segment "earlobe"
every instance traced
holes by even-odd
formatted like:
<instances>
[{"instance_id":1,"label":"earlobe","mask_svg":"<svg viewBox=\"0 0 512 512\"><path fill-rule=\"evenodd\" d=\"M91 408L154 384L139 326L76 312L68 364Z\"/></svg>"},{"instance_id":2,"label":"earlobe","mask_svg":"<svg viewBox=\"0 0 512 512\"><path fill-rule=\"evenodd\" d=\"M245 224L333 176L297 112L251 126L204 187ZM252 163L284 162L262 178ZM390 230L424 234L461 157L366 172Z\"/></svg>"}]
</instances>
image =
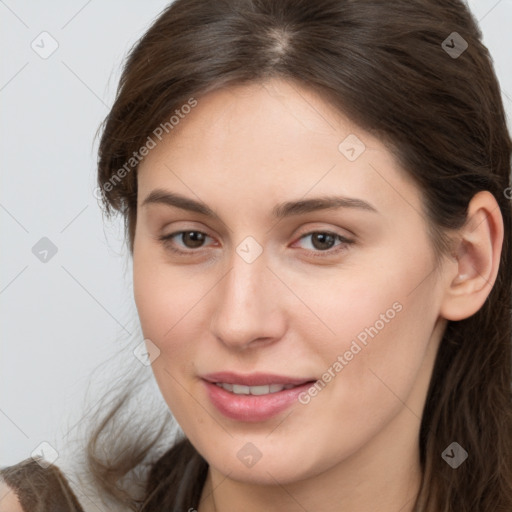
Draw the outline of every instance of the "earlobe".
<instances>
[{"instance_id":1,"label":"earlobe","mask_svg":"<svg viewBox=\"0 0 512 512\"><path fill-rule=\"evenodd\" d=\"M454 254L456 265L450 267L447 276L447 284L440 314L448 320L462 320L471 316L483 306L495 282L499 267L503 240L503 221L500 209L494 196L489 191L483 191L476 194L471 201L468 208L467 222L459 231L457 244Z\"/></svg>"}]
</instances>

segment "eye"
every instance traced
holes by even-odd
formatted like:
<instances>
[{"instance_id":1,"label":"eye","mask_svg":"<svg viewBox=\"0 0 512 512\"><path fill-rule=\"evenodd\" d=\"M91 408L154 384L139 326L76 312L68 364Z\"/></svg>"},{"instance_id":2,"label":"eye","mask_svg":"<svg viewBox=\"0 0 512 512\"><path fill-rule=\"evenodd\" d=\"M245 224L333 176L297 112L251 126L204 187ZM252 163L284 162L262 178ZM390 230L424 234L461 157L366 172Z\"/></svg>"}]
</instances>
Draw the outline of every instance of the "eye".
<instances>
[{"instance_id":1,"label":"eye","mask_svg":"<svg viewBox=\"0 0 512 512\"><path fill-rule=\"evenodd\" d=\"M313 256L325 256L322 253L328 253L326 256L336 254L341 251L346 249L348 245L353 244L354 241L336 233L325 231L314 231L301 236L299 240L303 240L308 238L312 238L309 244L309 249ZM334 245L337 239L341 243Z\"/></svg>"},{"instance_id":2,"label":"eye","mask_svg":"<svg viewBox=\"0 0 512 512\"><path fill-rule=\"evenodd\" d=\"M203 232L192 230L185 231L181 231L158 237L162 243L171 250L177 253L186 254L199 251L193 251L202 247L207 238L212 238ZM182 245L180 246L190 250L183 250L175 247L176 242L173 240L176 238L181 241Z\"/></svg>"},{"instance_id":3,"label":"eye","mask_svg":"<svg viewBox=\"0 0 512 512\"><path fill-rule=\"evenodd\" d=\"M346 249L348 245L353 244L354 241L336 233L325 231L314 231L303 235L298 240L304 240L311 237L310 248L307 250L314 256L326 256L335 254ZM185 255L193 253L204 246L206 239L213 239L204 232L193 230L186 230L160 236L159 240L163 243L165 247L176 253ZM181 246L184 250L176 247L176 239L181 242ZM339 243L335 245L337 239Z\"/></svg>"}]
</instances>

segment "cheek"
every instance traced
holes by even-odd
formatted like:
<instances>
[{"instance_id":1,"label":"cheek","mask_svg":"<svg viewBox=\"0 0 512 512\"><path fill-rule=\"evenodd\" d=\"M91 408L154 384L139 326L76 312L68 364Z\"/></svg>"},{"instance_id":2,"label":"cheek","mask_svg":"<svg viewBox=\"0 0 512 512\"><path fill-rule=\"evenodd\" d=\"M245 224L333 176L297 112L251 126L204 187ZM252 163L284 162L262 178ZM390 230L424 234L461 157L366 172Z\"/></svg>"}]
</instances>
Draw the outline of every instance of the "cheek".
<instances>
[{"instance_id":1,"label":"cheek","mask_svg":"<svg viewBox=\"0 0 512 512\"><path fill-rule=\"evenodd\" d=\"M152 364L152 369L163 396L169 406L179 419L182 403L180 399L190 377L196 375L195 363L197 359L199 336L203 336L208 328L208 318L203 309L208 300L208 291L214 292L214 283L219 280L203 271L201 275L193 276L191 272L179 267L173 268L169 265L158 263L142 249L134 250L133 267L133 277L134 297L144 338L150 340L160 349L160 354Z\"/></svg>"},{"instance_id":2,"label":"cheek","mask_svg":"<svg viewBox=\"0 0 512 512\"><path fill-rule=\"evenodd\" d=\"M140 246L135 245L133 260L133 279L134 297L141 325L145 338L149 338L159 346L160 350L165 350L164 340L172 338L175 332L180 330L189 322L191 317L197 317L197 311L194 309L204 295L206 288L200 278L195 279L189 271L163 263L156 258L153 250L141 243Z\"/></svg>"},{"instance_id":3,"label":"cheek","mask_svg":"<svg viewBox=\"0 0 512 512\"><path fill-rule=\"evenodd\" d=\"M329 381L322 393L326 400L346 416L359 419L364 424L375 425L403 406L401 400L406 400L415 384L423 364L438 312L438 299L432 280L424 279L432 272L432 260L425 255L401 253L401 257L391 253L386 265L367 267L365 273L354 270L332 285L315 306L335 334L328 337L316 336L317 343L316 348L322 355L324 367L322 381Z\"/></svg>"}]
</instances>

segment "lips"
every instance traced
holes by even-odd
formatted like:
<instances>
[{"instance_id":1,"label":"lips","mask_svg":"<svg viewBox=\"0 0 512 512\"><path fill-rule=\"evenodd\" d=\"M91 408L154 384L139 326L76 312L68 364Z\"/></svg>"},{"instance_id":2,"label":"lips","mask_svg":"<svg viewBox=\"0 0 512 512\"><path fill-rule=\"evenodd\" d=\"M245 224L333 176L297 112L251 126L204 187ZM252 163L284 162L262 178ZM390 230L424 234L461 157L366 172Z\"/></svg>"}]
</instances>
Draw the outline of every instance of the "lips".
<instances>
[{"instance_id":1,"label":"lips","mask_svg":"<svg viewBox=\"0 0 512 512\"><path fill-rule=\"evenodd\" d=\"M217 410L229 419L245 422L261 422L270 419L291 406L298 401L298 396L305 391L314 383L316 379L290 377L272 374L262 374L240 375L229 372L220 372L203 376L203 380L208 397Z\"/></svg>"},{"instance_id":2,"label":"lips","mask_svg":"<svg viewBox=\"0 0 512 512\"><path fill-rule=\"evenodd\" d=\"M277 384L285 386L289 385L298 386L317 379L311 378L296 378L273 374L254 373L249 375L242 375L229 372L218 372L205 375L201 378L213 383L218 383L235 384L247 386L259 386Z\"/></svg>"}]
</instances>

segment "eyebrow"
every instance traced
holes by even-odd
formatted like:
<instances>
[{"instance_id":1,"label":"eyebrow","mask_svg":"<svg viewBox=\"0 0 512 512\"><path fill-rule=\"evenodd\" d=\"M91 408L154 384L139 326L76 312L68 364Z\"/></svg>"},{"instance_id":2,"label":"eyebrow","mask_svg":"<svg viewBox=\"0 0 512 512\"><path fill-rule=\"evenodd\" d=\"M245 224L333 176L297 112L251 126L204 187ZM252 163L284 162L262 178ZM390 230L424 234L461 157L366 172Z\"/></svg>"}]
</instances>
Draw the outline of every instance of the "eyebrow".
<instances>
[{"instance_id":1,"label":"eyebrow","mask_svg":"<svg viewBox=\"0 0 512 512\"><path fill-rule=\"evenodd\" d=\"M322 210L332 210L342 208L353 208L371 212L378 213L377 209L367 202L361 199L341 196L323 196L315 198L284 202L277 205L272 209L272 216L277 219L282 219L287 217L309 213ZM161 204L201 214L214 219L221 220L215 212L203 202L192 199L173 192L158 188L149 193L142 203L142 207L152 204Z\"/></svg>"}]
</instances>

